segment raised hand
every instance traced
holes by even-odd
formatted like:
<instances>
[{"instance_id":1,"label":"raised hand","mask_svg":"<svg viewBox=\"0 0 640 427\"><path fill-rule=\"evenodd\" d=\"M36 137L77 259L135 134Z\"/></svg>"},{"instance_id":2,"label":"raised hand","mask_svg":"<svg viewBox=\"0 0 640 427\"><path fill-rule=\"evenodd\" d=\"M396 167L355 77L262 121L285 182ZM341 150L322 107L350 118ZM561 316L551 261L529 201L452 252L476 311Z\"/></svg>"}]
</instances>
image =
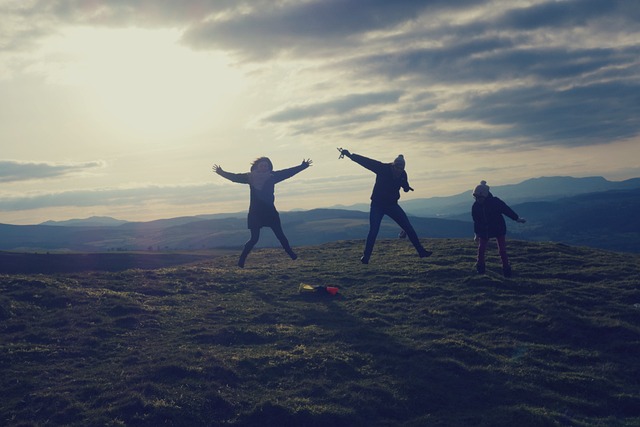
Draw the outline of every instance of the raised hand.
<instances>
[{"instance_id":1,"label":"raised hand","mask_svg":"<svg viewBox=\"0 0 640 427\"><path fill-rule=\"evenodd\" d=\"M341 159L345 156L349 157L351 153L346 149L341 148L337 148L337 149L340 153L339 159Z\"/></svg>"},{"instance_id":2,"label":"raised hand","mask_svg":"<svg viewBox=\"0 0 640 427\"><path fill-rule=\"evenodd\" d=\"M213 172L219 174L224 171L223 170L222 167L216 164L214 164L212 168Z\"/></svg>"},{"instance_id":3,"label":"raised hand","mask_svg":"<svg viewBox=\"0 0 640 427\"><path fill-rule=\"evenodd\" d=\"M312 165L313 161L310 159L303 159L301 165L304 166L308 167Z\"/></svg>"}]
</instances>

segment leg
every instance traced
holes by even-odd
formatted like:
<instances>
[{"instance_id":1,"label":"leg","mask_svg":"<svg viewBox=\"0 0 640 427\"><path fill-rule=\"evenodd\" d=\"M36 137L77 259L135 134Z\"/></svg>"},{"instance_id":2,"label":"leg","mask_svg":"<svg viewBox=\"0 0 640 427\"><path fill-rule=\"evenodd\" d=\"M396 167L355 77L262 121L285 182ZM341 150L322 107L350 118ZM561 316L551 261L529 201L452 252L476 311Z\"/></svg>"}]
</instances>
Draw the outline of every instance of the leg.
<instances>
[{"instance_id":1,"label":"leg","mask_svg":"<svg viewBox=\"0 0 640 427\"><path fill-rule=\"evenodd\" d=\"M420 241L404 210L398 205L395 205L387 210L387 214L405 231L406 235L414 246L421 258L430 256L432 252L425 250Z\"/></svg>"},{"instance_id":2,"label":"leg","mask_svg":"<svg viewBox=\"0 0 640 427\"><path fill-rule=\"evenodd\" d=\"M244 267L245 261L249 253L258 241L260 234L260 228L251 228L251 236L249 240L245 243L244 248L241 254L238 262L238 266L242 268Z\"/></svg>"},{"instance_id":3,"label":"leg","mask_svg":"<svg viewBox=\"0 0 640 427\"><path fill-rule=\"evenodd\" d=\"M478 241L477 261L476 266L477 271L480 275L485 273L485 258L486 250L489 239L487 238L479 237Z\"/></svg>"},{"instance_id":4,"label":"leg","mask_svg":"<svg viewBox=\"0 0 640 427\"><path fill-rule=\"evenodd\" d=\"M370 209L370 214L369 218L370 222L370 226L368 234L366 241L364 253L360 261L364 264L368 264L370 256L371 256L376 239L379 232L381 222L383 217L385 213L383 208L376 206L372 205Z\"/></svg>"},{"instance_id":5,"label":"leg","mask_svg":"<svg viewBox=\"0 0 640 427\"><path fill-rule=\"evenodd\" d=\"M511 277L511 267L508 259L506 247L506 235L497 236L496 240L497 240L498 249L502 264L503 270L503 275L506 277Z\"/></svg>"},{"instance_id":6,"label":"leg","mask_svg":"<svg viewBox=\"0 0 640 427\"><path fill-rule=\"evenodd\" d=\"M284 249L287 253L293 260L297 259L297 255L294 252L290 246L289 242L284 233L280 221L276 224L270 227L271 228Z\"/></svg>"}]
</instances>

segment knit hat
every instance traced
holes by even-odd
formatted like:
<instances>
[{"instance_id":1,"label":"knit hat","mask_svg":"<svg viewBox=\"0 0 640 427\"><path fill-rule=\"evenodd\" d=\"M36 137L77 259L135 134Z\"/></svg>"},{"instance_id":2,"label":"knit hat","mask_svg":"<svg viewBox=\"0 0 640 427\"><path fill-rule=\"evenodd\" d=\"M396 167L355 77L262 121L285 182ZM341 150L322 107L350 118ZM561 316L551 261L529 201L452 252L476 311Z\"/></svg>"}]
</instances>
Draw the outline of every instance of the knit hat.
<instances>
[{"instance_id":1,"label":"knit hat","mask_svg":"<svg viewBox=\"0 0 640 427\"><path fill-rule=\"evenodd\" d=\"M401 154L399 154L393 162L393 164L402 168L404 168L406 163L405 162L404 156Z\"/></svg>"},{"instance_id":2,"label":"knit hat","mask_svg":"<svg viewBox=\"0 0 640 427\"><path fill-rule=\"evenodd\" d=\"M482 180L480 184L476 186L473 192L473 196L479 196L486 197L489 195L489 191L490 187L487 184L485 180Z\"/></svg>"}]
</instances>

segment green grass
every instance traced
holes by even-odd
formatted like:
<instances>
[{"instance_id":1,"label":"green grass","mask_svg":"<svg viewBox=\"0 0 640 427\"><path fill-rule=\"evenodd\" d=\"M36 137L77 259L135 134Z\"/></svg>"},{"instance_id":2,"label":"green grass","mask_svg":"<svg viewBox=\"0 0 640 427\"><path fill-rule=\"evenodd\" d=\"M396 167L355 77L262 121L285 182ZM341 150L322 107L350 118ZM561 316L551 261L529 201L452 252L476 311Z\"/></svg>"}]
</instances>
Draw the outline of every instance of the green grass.
<instances>
[{"instance_id":1,"label":"green grass","mask_svg":"<svg viewBox=\"0 0 640 427\"><path fill-rule=\"evenodd\" d=\"M0 424L10 426L70 425L148 426L639 426L640 414L640 256L548 243L509 241L514 278L501 277L495 246L490 248L486 275L474 274L474 242L452 239L424 240L434 256L420 260L408 242L401 240L379 240L369 265L359 264L363 241L346 241L296 249L301 258L292 262L281 249L259 249L250 255L245 269L236 268L237 254L216 257L189 265L143 270L0 275ZM338 296L298 293L299 282L340 287Z\"/></svg>"}]
</instances>

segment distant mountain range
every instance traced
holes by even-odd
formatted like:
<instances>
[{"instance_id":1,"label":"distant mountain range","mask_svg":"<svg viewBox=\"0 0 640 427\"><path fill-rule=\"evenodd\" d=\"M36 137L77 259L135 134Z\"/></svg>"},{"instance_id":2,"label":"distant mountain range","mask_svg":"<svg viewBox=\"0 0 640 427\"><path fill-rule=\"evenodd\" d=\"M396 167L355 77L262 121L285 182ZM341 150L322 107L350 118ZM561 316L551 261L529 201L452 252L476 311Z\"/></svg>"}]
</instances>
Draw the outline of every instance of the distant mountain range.
<instances>
[{"instance_id":1,"label":"distant mountain range","mask_svg":"<svg viewBox=\"0 0 640 427\"><path fill-rule=\"evenodd\" d=\"M517 212L529 221L523 225L508 221L510 238L528 240L564 242L568 244L589 246L618 251L640 252L640 178L617 182L608 181L603 178L584 178L554 177L528 180L516 185L492 187L492 192L504 200ZM239 247L247 240L246 212L173 218L144 222L128 222L106 217L95 217L25 226L0 224L0 250L13 251L79 251L86 252L148 250L195 250L212 248ZM337 240L365 239L368 229L368 213L357 210L358 204L345 209L317 209L306 211L281 212L281 217L286 234L294 246L319 244ZM402 203L419 235L424 238L473 238L473 229L469 212L473 200L469 191L455 196L425 199L413 199ZM379 238L396 238L400 229L394 222L384 218ZM264 231L258 246L279 246L278 242L270 231Z\"/></svg>"},{"instance_id":2,"label":"distant mountain range","mask_svg":"<svg viewBox=\"0 0 640 427\"><path fill-rule=\"evenodd\" d=\"M640 188L640 178L635 178L623 181L609 181L602 177L593 177L577 178L564 176L544 177L530 179L517 184L493 186L488 182L491 187L491 192L511 204L516 204L534 201L549 201L589 193L616 190L626 190ZM465 192L450 196L443 197L421 198L402 201L402 206L408 214L426 217L449 217L456 216L462 213L468 213L470 206L473 202L472 194L473 185ZM346 206L342 205L334 207L344 209L354 209L368 211L368 202Z\"/></svg>"}]
</instances>

